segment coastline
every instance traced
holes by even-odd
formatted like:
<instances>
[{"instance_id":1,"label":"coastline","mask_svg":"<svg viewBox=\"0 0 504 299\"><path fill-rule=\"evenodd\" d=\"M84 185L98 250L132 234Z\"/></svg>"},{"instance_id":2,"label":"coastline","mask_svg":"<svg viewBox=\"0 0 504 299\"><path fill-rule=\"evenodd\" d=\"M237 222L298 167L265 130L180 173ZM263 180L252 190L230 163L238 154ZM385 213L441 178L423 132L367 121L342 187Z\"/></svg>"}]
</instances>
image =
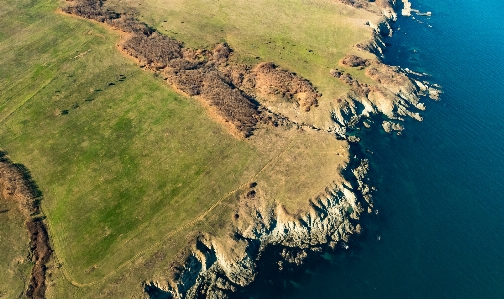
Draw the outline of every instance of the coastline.
<instances>
[{"instance_id":1,"label":"coastline","mask_svg":"<svg viewBox=\"0 0 504 299\"><path fill-rule=\"evenodd\" d=\"M282 249L280 260L275 262L281 270L284 263L300 266L310 254L319 253L325 248L333 250L337 248L348 249L347 243L352 235L361 233L362 228L358 221L361 213L365 212L363 206L367 206L367 214L378 214L378 210L373 209L372 191L377 189L367 183L368 179L369 162L366 157L359 158L358 154L363 151L360 145L359 131L374 125L372 118L381 119L381 127L385 132L400 135L405 126L401 124L406 116L422 122L419 112L412 112L411 108L421 112L426 109L419 97L429 97L433 100L439 100L440 87L421 79L427 74L418 74L406 69L381 64L380 60L386 47L383 37L392 36L393 32L391 22L396 22L398 15L396 11L401 10L403 17L412 11L409 2L390 1L391 9L383 11L383 18L378 24L366 23L376 32L367 44L354 45L359 50L374 54L378 62L372 62L376 69L369 76L379 82L384 81L385 90L379 90L377 95L360 92L361 84L352 78L346 83L352 87L351 95L343 101L344 105L332 111L334 126L330 129L336 136L349 142L350 162L343 172L348 185L336 186L327 192L330 196L312 201L313 211L296 219L290 217L279 207L266 213L267 217L258 216L263 221L256 227L249 227L245 233L237 236L242 243L240 247L244 248L241 255L231 258L219 253L219 247L210 240L197 240L200 245L195 248L182 266L175 280L153 279L144 283L144 289L151 299L162 298L169 296L176 298L196 298L203 293L208 298L227 298L229 292L236 292L238 288L246 286L252 282L257 274L256 265L267 247ZM353 213L344 216L350 206ZM260 208L250 212L261 214Z\"/></svg>"},{"instance_id":2,"label":"coastline","mask_svg":"<svg viewBox=\"0 0 504 299\"><path fill-rule=\"evenodd\" d=\"M281 246L287 250L283 256L284 261L299 264L311 252L320 252L322 245L334 248L346 248L351 235L360 233L361 227L358 221L361 213L374 213L372 197L373 187L367 184L366 175L370 165L367 160L357 157L357 153L352 151L352 147L359 147L360 130L373 126L380 127L388 133L395 132L399 135L403 129L402 122L406 117L422 120L418 112L425 108L419 100L419 95L429 95L432 87L425 81L414 81L406 70L385 65L378 60L385 46L381 36L392 35L390 23L397 17L395 11L386 10L382 21L375 25L368 23L375 33L369 45L356 45L357 50L364 50L375 54L377 60L363 60L357 63L340 61L340 65L347 67L368 67L366 75L377 84L371 86L338 69L331 70L331 76L349 86L351 90L346 96L338 99L339 105L331 111L333 123L327 127L319 128L294 121L266 109L258 111L272 122L293 124L299 128L317 131L321 130L334 134L337 139L347 142L349 160L344 169L339 169L343 174L344 183L327 186L324 195L313 199L308 212L293 216L284 209L281 204L275 205L259 201L240 207L239 215L255 215L249 218L240 218L235 227L236 233L230 238L212 238L201 234L189 250L182 265L172 273L159 277L153 277L143 283L143 288L152 299L157 293L178 298L195 298L204 293L207 297L226 298L227 294L251 283L257 275L257 262L268 246ZM244 131L236 130L234 135L238 138L245 138L250 131L251 126L246 126ZM233 130L239 127L241 123L232 119L230 125ZM376 116L375 121L371 121L371 116ZM254 187L250 185L250 191L255 191ZM175 279L165 279L171 276ZM222 120L225 126L226 120Z\"/></svg>"},{"instance_id":3,"label":"coastline","mask_svg":"<svg viewBox=\"0 0 504 299\"><path fill-rule=\"evenodd\" d=\"M198 100L177 94L161 78L139 68L127 55L116 52L119 35L101 24L55 13L62 3L58 0L37 0L31 3L5 3L6 13L0 27L3 35L0 81L4 82L1 115L0 145L11 161L27 166L43 195L41 208L54 251L47 266L45 298L171 298L171 293L144 293L146 283L174 281L171 260L185 262L178 253L193 247L198 230L215 237L234 232L233 228L223 229L216 224L234 220L235 193L193 226L170 237L172 232L201 214L236 186L245 184L243 195L256 190L256 199L247 198L245 202L257 201L271 179L284 178L290 182L278 197L294 209L318 190L323 190L331 170L322 165L338 165L337 161L327 159L336 147L356 167L361 159L368 159L369 171L364 182L377 189L372 191L373 212L368 215L365 200L359 197L364 209L359 218L361 234L354 233L345 245L341 241L333 250L328 244L301 249L269 244L255 262L255 279L245 287L234 285L219 273L220 284L229 299L377 298L501 298L504 294L504 286L497 278L504 275L504 248L501 192L504 187L503 151L504 137L501 116L503 82L499 80L504 61L498 52L504 45L504 31L499 29L502 2L492 0L485 7L469 1L456 6L431 0L410 1L419 12L433 12L431 17L414 13L409 17L401 17L400 2L397 21L390 24L395 33L382 39L386 46L382 63L402 68L412 80L427 81L443 86L442 102L433 102L425 96L420 97L427 110L419 112L422 122L406 117L404 122L396 120L405 130L386 133L383 122L389 119L380 113L362 119L345 133L356 143L339 136L337 146L311 147L304 151L288 151L268 166L261 178L251 180L254 172L248 171L238 183L215 185L242 171L234 162L217 169L211 162L201 163L199 149L212 154L223 152L234 158L251 157L258 169L278 153L259 157L242 146L256 143L259 150L266 148L257 135L245 140L235 139L200 106ZM245 14L246 0L212 2L196 0L176 0L180 7L161 6L157 12L143 6L168 0L141 1L141 20L171 37L185 42L188 47L211 49L216 42L227 42L237 52L254 54L244 63L254 63L255 54L269 61L275 61L310 80L323 94L319 107L309 112L328 111L326 103L341 98L348 85L328 74L330 69L342 69L361 84L375 85L361 70L340 66L339 62L346 52L367 60L374 57L356 49L332 56L324 51L342 36L329 30L351 13L362 17L361 12L327 0L269 2L262 0L252 3L255 8L276 7L268 15L282 18L276 28L286 28L280 9L288 16L295 16L293 34L304 35L307 27L320 28L304 41L315 52L297 56L310 62L298 66L287 56L301 44L276 40L260 49L277 52L286 46L284 53L243 52L251 48L240 41L262 45L240 32L224 31L233 38L220 40L219 26L207 26L203 33L192 30L211 19L188 17L188 10L198 10L193 16L222 7L213 20L229 14L251 20L257 19L257 9ZM28 251L30 236L17 203L0 196L0 249L4 270L0 277L0 298L24 297L33 266ZM178 172L163 170L179 161L186 161L183 147L167 150L177 142L193 146L194 166L210 167L217 176L205 174L169 184L170 175ZM190 197L160 194L188 181L195 182L189 189ZM365 41L363 33L372 31L363 18L354 23L359 34L348 46ZM323 161L292 170L286 157ZM177 218L170 210L191 213L193 207L169 205L171 197L179 203L192 201L197 213ZM113 127L128 111L139 136L126 127ZM145 171L126 175L123 162L140 162ZM122 141L143 145L139 151L124 150ZM129 233L112 225L115 218L128 227ZM311 144L323 144L310 137L318 133L306 129ZM322 4L326 14L317 14L314 4ZM155 180L169 187L137 183ZM279 165L291 175L270 171ZM328 87L332 81L341 94L332 93ZM224 146L213 146L204 140L219 140ZM289 9L277 3L304 4ZM150 192L146 197L138 193L140 185ZM344 173L350 182L353 177L349 165ZM104 251L102 237L114 247ZM286 137L275 149L290 146ZM323 135L329 135L319 121L316 126ZM99 180L102 175L114 175L114 180ZM114 212L108 220L102 217L103 211ZM219 246L220 253L230 252L231 247ZM299 19L308 20L306 27L299 27ZM330 35L338 36L315 42L317 38ZM249 188L249 181L258 182L257 188ZM120 210L113 206L132 202ZM313 186L308 193L302 182ZM310 58L329 58L319 63ZM322 27L312 27L317 18ZM145 212L155 207L155 215ZM271 33L260 38L267 42ZM131 157L124 161L112 157ZM361 112L360 101L354 109ZM256 32L259 27L245 26ZM208 192L213 185L218 192ZM233 25L248 24L244 20ZM350 145L340 149L339 143ZM120 0L106 0L110 4Z\"/></svg>"}]
</instances>

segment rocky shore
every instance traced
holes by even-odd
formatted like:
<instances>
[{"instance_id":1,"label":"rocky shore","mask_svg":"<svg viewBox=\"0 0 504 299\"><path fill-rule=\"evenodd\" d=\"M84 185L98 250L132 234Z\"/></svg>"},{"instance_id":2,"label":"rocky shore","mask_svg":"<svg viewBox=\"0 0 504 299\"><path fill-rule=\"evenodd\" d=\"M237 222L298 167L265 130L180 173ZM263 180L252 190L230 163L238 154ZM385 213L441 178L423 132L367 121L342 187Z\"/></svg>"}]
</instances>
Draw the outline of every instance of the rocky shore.
<instances>
[{"instance_id":1,"label":"rocky shore","mask_svg":"<svg viewBox=\"0 0 504 299\"><path fill-rule=\"evenodd\" d=\"M299 218L293 218L284 211L280 205L275 208L267 208L260 204L248 206L242 214L251 215L249 219L238 224L237 229L232 241L232 250L225 249L222 241L201 236L193 250L174 281L153 280L145 283L145 290L152 298L156 298L155 293L166 293L175 298L199 298L202 294L207 298L226 298L228 292L233 291L252 282L256 274L256 262L267 245L281 245L287 248L307 249L325 244L335 247L339 244L344 246L350 236L361 229L359 225L353 223L363 211L362 206L353 191L351 186L334 186L328 193L326 197L321 197L312 202L312 210ZM285 255L286 260L301 264L306 252L302 251L294 256ZM364 167L353 170L359 173L359 177L364 177L366 171ZM363 182L359 180L362 188L367 188Z\"/></svg>"},{"instance_id":2,"label":"rocky shore","mask_svg":"<svg viewBox=\"0 0 504 299\"><path fill-rule=\"evenodd\" d=\"M278 261L279 267L285 262L300 264L310 251L318 249L322 245L328 245L333 248L340 246L345 247L350 236L361 231L358 219L365 210L369 213L374 212L372 197L373 187L365 183L369 165L368 160L359 160L356 155L347 167L345 177L348 183L327 188L326 195L312 200L310 212L294 217L288 214L280 205L272 206L260 201L244 206L239 215L250 215L235 222L235 233L231 240L232 250L226 249L222 241L202 235L175 277L172 281L160 277L144 283L145 295L150 298L227 298L228 294L251 283L256 275L256 263L267 246L280 245L285 248L281 255L284 260ZM409 70L386 65L380 62L385 46L383 37L392 35L391 23L397 19L397 10L402 9L403 15L412 10L409 2L400 3L390 0L376 3L381 9L382 21L377 24L367 23L374 31L374 38L368 42L356 45L357 49L375 54L376 58L371 60L354 55L348 55L340 61L340 66L354 68L366 68L365 73L375 84L362 83L343 70L332 68L329 75L349 86L350 90L346 96L337 100L338 105L331 111L333 126L327 130L335 133L337 138L357 143L360 139L351 133L356 130L374 125L370 118L373 115L381 115L383 120L380 125L386 133L397 132L398 135L404 128L403 121L408 117L421 121L420 111L426 109L420 98L424 95L437 100L441 92L439 86L433 85L423 79L424 74L413 73ZM366 1L342 1L346 4L365 9L370 7Z\"/></svg>"}]
</instances>

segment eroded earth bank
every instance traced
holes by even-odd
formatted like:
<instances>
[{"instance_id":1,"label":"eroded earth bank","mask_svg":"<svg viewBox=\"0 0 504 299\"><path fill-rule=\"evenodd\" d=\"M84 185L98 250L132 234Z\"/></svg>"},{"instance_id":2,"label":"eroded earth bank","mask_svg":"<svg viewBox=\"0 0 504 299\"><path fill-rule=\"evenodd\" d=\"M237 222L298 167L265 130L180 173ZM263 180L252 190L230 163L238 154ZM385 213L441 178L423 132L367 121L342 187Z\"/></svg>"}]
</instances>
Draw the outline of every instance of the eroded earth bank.
<instances>
[{"instance_id":1,"label":"eroded earth bank","mask_svg":"<svg viewBox=\"0 0 504 299\"><path fill-rule=\"evenodd\" d=\"M47 265L51 256L52 250L50 245L48 233L40 209L41 194L31 176L29 171L22 165L13 163L6 157L5 153L0 152L0 201L7 201L14 204L20 215L24 220L29 240L26 250L28 254L27 260L33 264L30 277L26 283L25 281L26 289L24 295L28 298L40 299L45 298L46 284L45 284ZM9 209L3 213L11 213ZM24 239L18 236L17 236L18 239ZM15 247L15 244L10 245ZM17 262L22 264L22 261Z\"/></svg>"}]
</instances>

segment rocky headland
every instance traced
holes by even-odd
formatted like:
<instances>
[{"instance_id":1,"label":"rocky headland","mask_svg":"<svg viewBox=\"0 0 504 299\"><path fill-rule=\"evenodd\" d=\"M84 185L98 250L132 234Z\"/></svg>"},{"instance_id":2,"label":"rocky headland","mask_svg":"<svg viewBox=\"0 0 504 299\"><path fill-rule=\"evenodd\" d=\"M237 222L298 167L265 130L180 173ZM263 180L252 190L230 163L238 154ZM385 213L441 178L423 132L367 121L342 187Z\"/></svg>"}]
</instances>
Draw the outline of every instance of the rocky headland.
<instances>
[{"instance_id":1,"label":"rocky headland","mask_svg":"<svg viewBox=\"0 0 504 299\"><path fill-rule=\"evenodd\" d=\"M385 47L384 37L392 35L391 22L396 21L398 8L407 13L410 7L395 0L340 0L345 4L380 15L380 22L366 22L372 30L372 38L355 46L352 53L337 61L327 75L348 87L347 94L335 99L332 111L319 111L327 114L330 121L326 126L317 126L272 110L270 104L280 100L291 104L303 114L317 108L322 95L310 81L273 62L265 62L253 65L231 63L232 45L218 44L210 50L186 48L183 43L165 36L129 15L105 9L102 1L92 0L69 1L63 12L103 23L121 32L123 38L118 45L119 49L136 60L139 66L160 75L168 84L183 94L201 100L211 114L237 138L249 138L259 126L289 126L328 133L345 142L350 152L350 143L358 144L359 138L352 133L358 129L375 125L370 116L381 116L381 123L376 124L387 132L402 132L407 117L421 121L420 111L426 109L420 98L425 95L438 100L440 89L423 79L423 75L398 67L385 65L381 61ZM284 247L283 260L299 265L309 253L323 246L346 248L349 237L362 231L358 220L364 212L370 213L374 211L372 196L373 187L367 183L368 161L355 156L341 166L342 182L327 186L324 192L310 200L310 208L294 214L286 210L283 204L266 196L260 186L253 183L239 193L234 216L228 233L218 237L200 233L185 254L182 262L173 266L171 271L142 283L145 298L226 298L229 293L251 283L257 274L257 261L268 246L279 245ZM37 205L27 207L27 226L31 236L34 267L32 279L26 295L31 298L44 298L44 281L46 264L51 254L47 232L40 217L32 217L40 212ZM25 205L37 198L22 182L22 176L6 161L0 159L0 184L3 188L5 198L18 198L20 203ZM363 70L366 80L359 79L350 74L351 69ZM12 190L25 190L29 193L16 197Z\"/></svg>"},{"instance_id":2,"label":"rocky headland","mask_svg":"<svg viewBox=\"0 0 504 299\"><path fill-rule=\"evenodd\" d=\"M160 295L176 298L226 298L227 294L251 283L257 274L257 261L267 246L280 245L285 248L281 255L283 259L278 262L280 269L284 262L302 264L305 257L312 251L320 250L320 246L349 248L346 244L351 235L360 233L362 228L358 220L363 212L375 213L372 197L373 187L366 183L366 175L369 169L369 161L354 156L343 171L347 182L340 185L328 186L324 195L312 200L310 210L294 216L288 213L281 204L275 204L257 197L255 201L247 201L245 194L236 214L233 234L222 239L201 235L188 255L185 263L179 266L173 278L156 277L144 284L145 292L153 299ZM335 108L331 111L332 125L321 129L333 133L338 138L356 144L360 139L352 133L361 128L368 128L373 125L372 116L380 116L382 122L377 124L386 132L400 134L404 127L404 120L408 117L422 122L420 112L426 109L420 98L427 96L437 101L441 92L439 86L430 84L421 74L397 67L383 64L380 59L385 49L384 37L392 35L391 23L397 19L397 10L402 9L403 16L412 10L408 2L398 3L394 1L377 1L373 4L366 1L341 1L346 4L359 8L375 11L383 16L380 23L367 23L374 31L372 40L354 46L357 50L375 54L375 58L368 59L352 54L345 56L338 64L341 68L334 68L327 74L349 86L349 91L345 96L335 100ZM343 68L354 68L365 69L365 75L373 83L362 83ZM265 67L259 65L256 70Z\"/></svg>"}]
</instances>

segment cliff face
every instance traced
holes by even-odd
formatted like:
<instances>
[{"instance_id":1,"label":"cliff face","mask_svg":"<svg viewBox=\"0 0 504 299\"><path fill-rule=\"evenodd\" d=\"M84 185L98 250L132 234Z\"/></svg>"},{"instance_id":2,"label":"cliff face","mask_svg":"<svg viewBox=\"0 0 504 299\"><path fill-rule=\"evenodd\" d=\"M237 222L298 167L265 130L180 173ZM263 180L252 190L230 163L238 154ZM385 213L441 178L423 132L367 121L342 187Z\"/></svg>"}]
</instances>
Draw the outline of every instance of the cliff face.
<instances>
[{"instance_id":1,"label":"cliff face","mask_svg":"<svg viewBox=\"0 0 504 299\"><path fill-rule=\"evenodd\" d=\"M252 282L256 274L256 262L267 245L281 245L287 247L305 249L323 244L328 244L333 247L339 244L344 246L350 235L360 228L353 223L359 216L363 209L356 196L349 186L333 186L326 196L313 201L311 210L305 214L298 217L289 216L281 205L268 208L265 203L258 199L254 204L243 206L238 214L250 216L236 223L236 233L232 237L213 239L202 236L193 250L175 281L153 281L146 283L145 289L153 298L160 293L177 298L198 298L202 294L209 298L226 298L228 293L241 286L245 286ZM358 169L359 176L358 181L363 184L361 179L366 174L366 169Z\"/></svg>"},{"instance_id":2,"label":"cliff face","mask_svg":"<svg viewBox=\"0 0 504 299\"><path fill-rule=\"evenodd\" d=\"M389 66L376 60L369 63L365 71L366 76L372 80L375 84L365 84L337 69L330 70L331 75L350 86L351 90L345 97L338 99L336 107L332 112L334 123L334 130L341 138L348 139L347 130L354 127L372 115L383 115L382 126L386 132L403 130L402 122L408 117L421 121L423 120L419 112L425 110L425 106L421 101L421 96L428 96L432 99L439 99L440 90L438 86L421 79L424 74L418 74L405 69ZM417 81L411 76L420 78Z\"/></svg>"}]
</instances>

